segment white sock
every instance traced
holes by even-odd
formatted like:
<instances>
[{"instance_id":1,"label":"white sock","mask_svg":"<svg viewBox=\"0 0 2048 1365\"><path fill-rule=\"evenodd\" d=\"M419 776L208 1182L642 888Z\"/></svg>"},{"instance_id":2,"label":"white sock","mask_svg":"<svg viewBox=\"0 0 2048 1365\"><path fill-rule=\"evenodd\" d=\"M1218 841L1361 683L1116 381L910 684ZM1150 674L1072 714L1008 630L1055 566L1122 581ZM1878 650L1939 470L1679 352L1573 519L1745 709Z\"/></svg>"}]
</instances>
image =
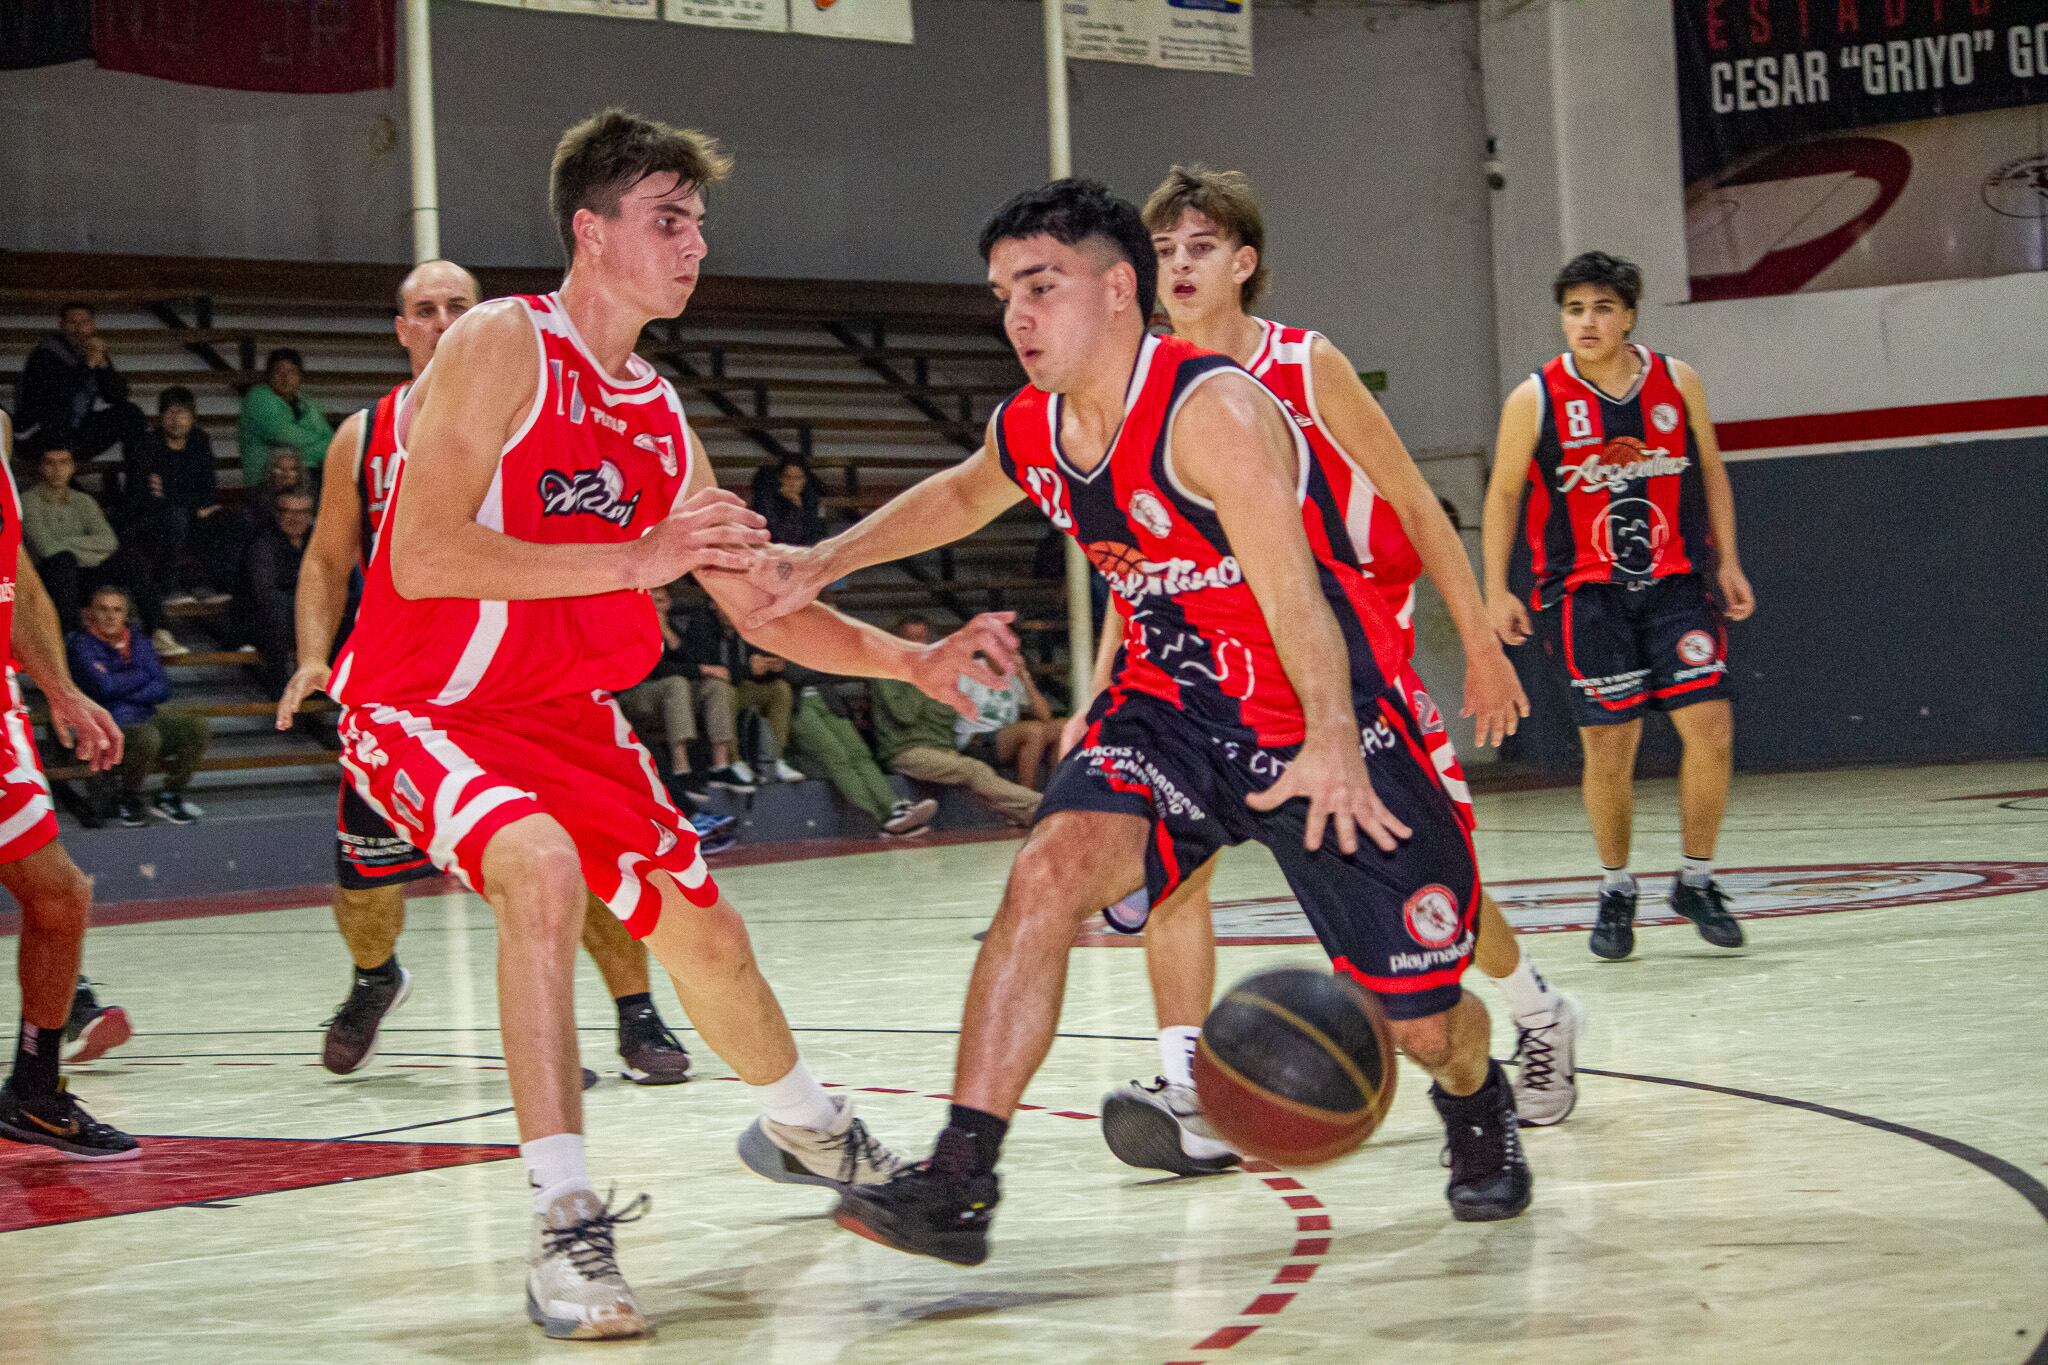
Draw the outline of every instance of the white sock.
<instances>
[{"instance_id":1,"label":"white sock","mask_svg":"<svg viewBox=\"0 0 2048 1365\"><path fill-rule=\"evenodd\" d=\"M1549 1012L1557 1004L1557 993L1534 967L1525 952L1520 957L1516 967L1508 976L1494 979L1507 1001L1512 1015L1518 1020Z\"/></svg>"},{"instance_id":2,"label":"white sock","mask_svg":"<svg viewBox=\"0 0 2048 1365\"><path fill-rule=\"evenodd\" d=\"M1170 1083L1193 1087L1192 1060L1201 1031L1199 1027L1175 1026L1159 1030L1158 1041L1162 1066L1161 1075Z\"/></svg>"},{"instance_id":3,"label":"white sock","mask_svg":"<svg viewBox=\"0 0 2048 1365\"><path fill-rule=\"evenodd\" d=\"M1602 866L1604 877L1602 890L1631 891L1635 889L1635 879L1626 862L1617 867Z\"/></svg>"},{"instance_id":4,"label":"white sock","mask_svg":"<svg viewBox=\"0 0 2048 1365\"><path fill-rule=\"evenodd\" d=\"M838 1119L839 1108L800 1058L788 1074L769 1085L748 1085L763 1115L776 1122L790 1126L824 1130L832 1127Z\"/></svg>"},{"instance_id":5,"label":"white sock","mask_svg":"<svg viewBox=\"0 0 2048 1365\"><path fill-rule=\"evenodd\" d=\"M1712 859L1684 856L1678 878L1686 885L1695 888L1704 888L1710 884L1712 879Z\"/></svg>"},{"instance_id":6,"label":"white sock","mask_svg":"<svg viewBox=\"0 0 2048 1365\"><path fill-rule=\"evenodd\" d=\"M535 1213L544 1213L560 1195L573 1190L592 1188L585 1164L583 1135L577 1133L560 1133L522 1143L520 1149L533 1195Z\"/></svg>"}]
</instances>

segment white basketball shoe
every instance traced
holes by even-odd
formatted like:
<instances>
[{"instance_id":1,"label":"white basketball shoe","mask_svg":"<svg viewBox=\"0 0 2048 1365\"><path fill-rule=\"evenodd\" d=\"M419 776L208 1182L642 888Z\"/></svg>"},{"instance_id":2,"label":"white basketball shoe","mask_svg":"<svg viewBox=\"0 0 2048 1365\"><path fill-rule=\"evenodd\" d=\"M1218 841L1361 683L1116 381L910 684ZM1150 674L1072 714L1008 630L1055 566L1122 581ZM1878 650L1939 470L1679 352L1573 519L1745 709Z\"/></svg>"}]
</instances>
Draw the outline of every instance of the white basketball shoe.
<instances>
[{"instance_id":1,"label":"white basketball shoe","mask_svg":"<svg viewBox=\"0 0 2048 1365\"><path fill-rule=\"evenodd\" d=\"M649 1326L618 1267L613 1228L642 1217L650 1201L644 1194L614 1211L591 1190L580 1189L561 1194L537 1220L528 1264L527 1313L550 1338L580 1340L630 1338L647 1334Z\"/></svg>"},{"instance_id":2,"label":"white basketball shoe","mask_svg":"<svg viewBox=\"0 0 2048 1365\"><path fill-rule=\"evenodd\" d=\"M1562 1122L1574 1108L1578 1094L1576 1083L1576 1048L1584 1020L1584 1009L1576 999L1559 991L1556 1004L1550 1011L1517 1019L1518 1041L1513 1061L1517 1065L1511 1086L1520 1126L1550 1126Z\"/></svg>"},{"instance_id":3,"label":"white basketball shoe","mask_svg":"<svg viewBox=\"0 0 2048 1365\"><path fill-rule=\"evenodd\" d=\"M1188 1176L1218 1173L1238 1165L1242 1157L1222 1141L1206 1119L1194 1088L1157 1077L1150 1081L1130 1080L1107 1094L1103 1099L1102 1133L1113 1154L1125 1164Z\"/></svg>"},{"instance_id":4,"label":"white basketball shoe","mask_svg":"<svg viewBox=\"0 0 2048 1365\"><path fill-rule=\"evenodd\" d=\"M812 1184L843 1191L851 1187L886 1183L907 1164L872 1137L845 1097L833 1096L839 1115L830 1128L814 1129L783 1124L762 1116L745 1130L738 1141L738 1152L745 1165L763 1178L780 1183Z\"/></svg>"}]
</instances>

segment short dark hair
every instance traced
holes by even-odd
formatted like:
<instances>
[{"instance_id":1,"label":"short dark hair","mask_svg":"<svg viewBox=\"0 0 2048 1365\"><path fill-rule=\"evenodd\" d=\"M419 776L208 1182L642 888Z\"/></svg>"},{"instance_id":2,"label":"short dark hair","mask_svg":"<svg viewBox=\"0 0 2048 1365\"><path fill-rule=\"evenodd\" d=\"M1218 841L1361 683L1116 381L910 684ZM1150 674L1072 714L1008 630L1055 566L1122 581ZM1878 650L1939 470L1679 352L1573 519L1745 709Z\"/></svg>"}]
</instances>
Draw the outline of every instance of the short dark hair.
<instances>
[{"instance_id":1,"label":"short dark hair","mask_svg":"<svg viewBox=\"0 0 2048 1365\"><path fill-rule=\"evenodd\" d=\"M108 582L97 586L87 599L87 606L96 603L103 595L116 595L132 607L133 597L127 588L117 583Z\"/></svg>"},{"instance_id":2,"label":"short dark hair","mask_svg":"<svg viewBox=\"0 0 2048 1365\"><path fill-rule=\"evenodd\" d=\"M1056 180L1015 196L995 212L983 227L979 241L980 254L986 262L999 242L1043 235L1071 247L1095 238L1106 242L1130 263L1137 276L1137 299L1142 319L1149 321L1157 302L1157 258L1144 222L1136 206L1114 194L1105 184L1085 177Z\"/></svg>"},{"instance_id":3,"label":"short dark hair","mask_svg":"<svg viewBox=\"0 0 2048 1365\"><path fill-rule=\"evenodd\" d=\"M174 406L182 406L196 413L196 401L193 392L187 387L180 385L172 385L163 389L158 396L157 407L160 416Z\"/></svg>"},{"instance_id":4,"label":"short dark hair","mask_svg":"<svg viewBox=\"0 0 2048 1365\"><path fill-rule=\"evenodd\" d=\"M908 613L898 617L894 622L891 628L893 634L902 635L907 628L913 625L922 625L928 630L932 630L932 623L925 615L917 613Z\"/></svg>"},{"instance_id":5,"label":"short dark hair","mask_svg":"<svg viewBox=\"0 0 2048 1365\"><path fill-rule=\"evenodd\" d=\"M93 305L81 300L71 300L62 304L57 312L60 321L73 310L82 310L96 317L96 310Z\"/></svg>"},{"instance_id":6,"label":"short dark hair","mask_svg":"<svg viewBox=\"0 0 2048 1365\"><path fill-rule=\"evenodd\" d=\"M1609 289L1619 297L1626 308L1635 309L1643 287L1643 277L1640 268L1630 261L1601 252L1594 251L1580 254L1567 263L1556 277L1553 288L1555 303L1561 307L1569 290L1576 286L1589 285Z\"/></svg>"},{"instance_id":7,"label":"short dark hair","mask_svg":"<svg viewBox=\"0 0 2048 1365\"><path fill-rule=\"evenodd\" d=\"M709 135L635 115L619 107L610 107L567 129L557 144L551 168L549 200L565 255L573 263L575 251L573 222L576 212L586 208L606 218L617 216L623 193L653 174L674 173L682 186L701 190L729 175L732 161Z\"/></svg>"},{"instance_id":8,"label":"short dark hair","mask_svg":"<svg viewBox=\"0 0 2048 1365\"><path fill-rule=\"evenodd\" d=\"M75 460L75 455L68 440L56 439L43 444L35 457L39 466L42 459L53 453L60 453Z\"/></svg>"},{"instance_id":9,"label":"short dark hair","mask_svg":"<svg viewBox=\"0 0 2048 1365\"><path fill-rule=\"evenodd\" d=\"M1203 215L1241 246L1253 247L1259 258L1254 271L1240 286L1241 305L1249 310L1262 295L1270 278L1265 256L1265 235L1261 211L1249 178L1241 171L1213 170L1201 165L1187 166L1175 165L1147 200L1141 213L1149 233L1169 232L1190 211Z\"/></svg>"},{"instance_id":10,"label":"short dark hair","mask_svg":"<svg viewBox=\"0 0 2048 1365\"><path fill-rule=\"evenodd\" d=\"M305 368L303 356L297 349L290 347L278 347L270 351L265 358L263 369L266 376L281 362L290 362L303 372Z\"/></svg>"}]
</instances>

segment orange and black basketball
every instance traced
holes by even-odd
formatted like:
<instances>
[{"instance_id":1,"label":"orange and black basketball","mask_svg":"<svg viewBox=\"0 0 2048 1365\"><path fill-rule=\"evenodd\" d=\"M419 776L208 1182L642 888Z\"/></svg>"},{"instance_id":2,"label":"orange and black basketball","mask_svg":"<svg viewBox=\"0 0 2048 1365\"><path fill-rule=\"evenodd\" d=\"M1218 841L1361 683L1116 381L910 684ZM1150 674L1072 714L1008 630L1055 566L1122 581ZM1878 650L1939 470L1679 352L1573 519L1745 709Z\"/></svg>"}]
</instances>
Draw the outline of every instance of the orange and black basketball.
<instances>
[{"instance_id":1,"label":"orange and black basketball","mask_svg":"<svg viewBox=\"0 0 2048 1365\"><path fill-rule=\"evenodd\" d=\"M1206 1116L1222 1138L1243 1153L1293 1167L1329 1161L1360 1146L1384 1118L1395 1092L1396 1055L1389 1030L1376 1002L1358 985L1325 969L1283 968L1259 972L1237 983L1211 1011L1204 1024L1192 1069Z\"/></svg>"}]
</instances>

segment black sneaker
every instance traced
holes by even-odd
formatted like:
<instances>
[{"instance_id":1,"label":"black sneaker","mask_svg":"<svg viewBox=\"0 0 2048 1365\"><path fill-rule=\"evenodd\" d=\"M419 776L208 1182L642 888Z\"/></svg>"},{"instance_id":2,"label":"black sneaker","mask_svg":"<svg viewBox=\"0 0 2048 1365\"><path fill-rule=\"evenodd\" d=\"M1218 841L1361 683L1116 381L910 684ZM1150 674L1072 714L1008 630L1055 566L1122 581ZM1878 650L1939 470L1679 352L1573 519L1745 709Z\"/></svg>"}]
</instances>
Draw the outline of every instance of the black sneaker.
<instances>
[{"instance_id":1,"label":"black sneaker","mask_svg":"<svg viewBox=\"0 0 2048 1365\"><path fill-rule=\"evenodd\" d=\"M883 1184L848 1187L833 1217L840 1226L879 1244L913 1254L927 1255L962 1266L980 1265L988 1257L988 1232L999 1197L999 1182L993 1173L970 1174L973 1168L972 1137L950 1127L941 1133L933 1158L908 1167Z\"/></svg>"},{"instance_id":2,"label":"black sneaker","mask_svg":"<svg viewBox=\"0 0 2048 1365\"><path fill-rule=\"evenodd\" d=\"M123 826L134 828L144 826L148 819L144 803L140 797L125 797L118 800L116 808L116 817Z\"/></svg>"},{"instance_id":3,"label":"black sneaker","mask_svg":"<svg viewBox=\"0 0 2048 1365\"><path fill-rule=\"evenodd\" d=\"M182 794L165 791L157 794L150 803L151 809L158 817L176 825L192 824L197 817L185 801Z\"/></svg>"},{"instance_id":4,"label":"black sneaker","mask_svg":"<svg viewBox=\"0 0 2048 1365\"><path fill-rule=\"evenodd\" d=\"M1459 1221L1497 1221L1518 1217L1530 1204L1533 1179L1519 1142L1518 1122L1510 1089L1499 1062L1490 1062L1487 1080L1479 1091L1468 1097L1451 1097L1434 1084L1429 1093L1444 1123L1446 1135L1446 1163L1452 1173L1446 1190L1454 1218Z\"/></svg>"},{"instance_id":5,"label":"black sneaker","mask_svg":"<svg viewBox=\"0 0 2048 1365\"><path fill-rule=\"evenodd\" d=\"M362 1068L374 1056L378 1046L380 1026L387 1015L401 1006L409 996L411 976L401 965L394 976L388 978L356 970L350 995L328 1021L321 1063L333 1074L348 1075Z\"/></svg>"},{"instance_id":6,"label":"black sneaker","mask_svg":"<svg viewBox=\"0 0 2048 1365\"><path fill-rule=\"evenodd\" d=\"M95 1060L132 1038L133 1029L126 1013L120 1006L100 1006L89 980L81 976L78 981L70 1014L65 1027L62 1059L66 1064L81 1065Z\"/></svg>"},{"instance_id":7,"label":"black sneaker","mask_svg":"<svg viewBox=\"0 0 2048 1365\"><path fill-rule=\"evenodd\" d=\"M688 1081L691 1064L689 1054L665 1023L652 1003L636 1007L621 1019L619 1029L619 1052L624 1064L620 1072L622 1078L638 1085L669 1085Z\"/></svg>"},{"instance_id":8,"label":"black sneaker","mask_svg":"<svg viewBox=\"0 0 2048 1365\"><path fill-rule=\"evenodd\" d=\"M683 773L672 773L663 778L664 785L672 801L680 808L692 810L702 810L711 803L712 799L703 775L693 771Z\"/></svg>"},{"instance_id":9,"label":"black sneaker","mask_svg":"<svg viewBox=\"0 0 2048 1365\"><path fill-rule=\"evenodd\" d=\"M1627 891L1603 887L1599 897L1596 923L1589 938L1588 945L1593 954L1607 960L1618 961L1627 958L1634 951L1635 941L1633 923L1637 908L1637 892L1632 883Z\"/></svg>"},{"instance_id":10,"label":"black sneaker","mask_svg":"<svg viewBox=\"0 0 2048 1365\"><path fill-rule=\"evenodd\" d=\"M1727 910L1724 897L1717 883L1711 881L1704 887L1694 887L1679 879L1674 881L1668 903L1673 912L1692 922L1701 937L1711 945L1721 948L1741 948L1744 943L1744 933L1740 925Z\"/></svg>"},{"instance_id":11,"label":"black sneaker","mask_svg":"<svg viewBox=\"0 0 2048 1365\"><path fill-rule=\"evenodd\" d=\"M736 764L730 764L709 771L705 776L709 786L740 794L752 794L758 790L758 784L751 771Z\"/></svg>"},{"instance_id":12,"label":"black sneaker","mask_svg":"<svg viewBox=\"0 0 2048 1365\"><path fill-rule=\"evenodd\" d=\"M124 1133L91 1117L68 1091L68 1081L60 1078L56 1092L47 1101L29 1102L18 1094L11 1079L0 1087L0 1139L53 1148L73 1160L101 1162L133 1159L141 1156L138 1141Z\"/></svg>"}]
</instances>

